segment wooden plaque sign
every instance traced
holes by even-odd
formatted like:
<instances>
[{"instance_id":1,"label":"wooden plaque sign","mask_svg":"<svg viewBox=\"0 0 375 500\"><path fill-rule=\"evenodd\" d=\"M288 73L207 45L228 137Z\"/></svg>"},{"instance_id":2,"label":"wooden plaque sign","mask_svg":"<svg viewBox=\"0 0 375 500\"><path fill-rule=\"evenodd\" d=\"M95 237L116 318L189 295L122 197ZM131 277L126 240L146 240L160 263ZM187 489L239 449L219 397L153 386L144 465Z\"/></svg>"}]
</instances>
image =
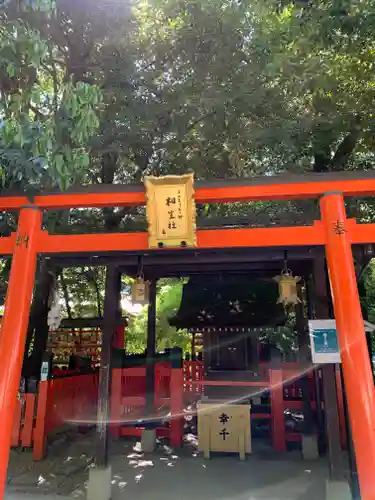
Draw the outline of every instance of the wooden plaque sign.
<instances>
[{"instance_id":1,"label":"wooden plaque sign","mask_svg":"<svg viewBox=\"0 0 375 500\"><path fill-rule=\"evenodd\" d=\"M241 461L245 459L246 454L250 454L252 450L251 443L250 412L250 405L238 405L218 401L216 402L198 402L198 439L199 449L203 451L205 458L210 458L210 452L222 452L239 453Z\"/></svg>"},{"instance_id":2,"label":"wooden plaque sign","mask_svg":"<svg viewBox=\"0 0 375 500\"><path fill-rule=\"evenodd\" d=\"M143 280L145 279L142 278L136 278L136 279L132 286L132 303L135 304L147 305L149 298L149 282Z\"/></svg>"},{"instance_id":3,"label":"wooden plaque sign","mask_svg":"<svg viewBox=\"0 0 375 500\"><path fill-rule=\"evenodd\" d=\"M196 247L196 212L194 196L194 178L193 174L187 174L182 176L145 177L144 181L145 185L147 202L146 207L148 223L149 244L150 248L192 247Z\"/></svg>"}]
</instances>

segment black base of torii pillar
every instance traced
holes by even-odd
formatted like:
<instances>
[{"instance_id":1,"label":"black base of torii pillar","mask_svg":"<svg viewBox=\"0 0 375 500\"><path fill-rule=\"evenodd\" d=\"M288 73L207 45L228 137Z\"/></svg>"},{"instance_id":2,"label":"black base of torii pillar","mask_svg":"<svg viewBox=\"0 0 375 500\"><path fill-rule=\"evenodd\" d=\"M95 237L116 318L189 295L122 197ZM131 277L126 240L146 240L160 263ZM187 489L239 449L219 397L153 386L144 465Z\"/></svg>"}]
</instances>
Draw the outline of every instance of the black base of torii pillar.
<instances>
[{"instance_id":1,"label":"black base of torii pillar","mask_svg":"<svg viewBox=\"0 0 375 500\"><path fill-rule=\"evenodd\" d=\"M87 500L110 500L112 479L111 468L108 461L108 443L110 414L109 399L111 387L111 382L112 368L111 364L112 352L112 343L115 331L119 323L120 310L121 273L117 267L113 265L108 265L106 272L106 277L104 307L104 316L101 340L101 347L97 414L94 458L95 466L89 469L89 478L87 490Z\"/></svg>"}]
</instances>

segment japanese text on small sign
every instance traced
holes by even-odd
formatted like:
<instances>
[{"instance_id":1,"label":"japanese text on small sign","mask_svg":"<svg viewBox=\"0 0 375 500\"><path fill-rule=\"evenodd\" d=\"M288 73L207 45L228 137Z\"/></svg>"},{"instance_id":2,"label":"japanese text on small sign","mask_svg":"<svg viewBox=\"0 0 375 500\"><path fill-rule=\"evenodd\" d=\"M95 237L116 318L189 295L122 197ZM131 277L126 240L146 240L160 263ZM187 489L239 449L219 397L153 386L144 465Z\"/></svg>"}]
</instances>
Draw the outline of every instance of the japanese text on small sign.
<instances>
[{"instance_id":1,"label":"japanese text on small sign","mask_svg":"<svg viewBox=\"0 0 375 500\"><path fill-rule=\"evenodd\" d=\"M219 416L219 420L221 424L225 424L228 423L230 417L227 414L223 413Z\"/></svg>"},{"instance_id":2,"label":"japanese text on small sign","mask_svg":"<svg viewBox=\"0 0 375 500\"><path fill-rule=\"evenodd\" d=\"M220 433L219 434L222 438L223 441L225 441L228 435L229 436L230 434L225 427L224 427Z\"/></svg>"},{"instance_id":3,"label":"japanese text on small sign","mask_svg":"<svg viewBox=\"0 0 375 500\"><path fill-rule=\"evenodd\" d=\"M219 436L221 436L222 440L225 441L230 434L225 426L229 421L231 417L227 414L223 412L223 413L220 414L218 418L219 422L223 425L221 432L219 432Z\"/></svg>"}]
</instances>

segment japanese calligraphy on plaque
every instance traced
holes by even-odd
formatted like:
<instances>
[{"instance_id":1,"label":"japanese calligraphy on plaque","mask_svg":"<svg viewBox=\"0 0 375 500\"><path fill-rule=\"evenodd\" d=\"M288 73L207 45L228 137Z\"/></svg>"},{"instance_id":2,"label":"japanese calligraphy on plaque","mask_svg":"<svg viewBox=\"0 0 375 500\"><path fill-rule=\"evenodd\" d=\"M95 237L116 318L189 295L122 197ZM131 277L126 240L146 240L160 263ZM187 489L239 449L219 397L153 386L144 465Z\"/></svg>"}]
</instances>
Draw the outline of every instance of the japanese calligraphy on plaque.
<instances>
[{"instance_id":1,"label":"japanese calligraphy on plaque","mask_svg":"<svg viewBox=\"0 0 375 500\"><path fill-rule=\"evenodd\" d=\"M227 425L229 421L232 417L231 417L225 413L223 413L218 416L218 419L220 423L223 427L219 433L218 433L224 442L230 434L227 429Z\"/></svg>"},{"instance_id":2,"label":"japanese calligraphy on plaque","mask_svg":"<svg viewBox=\"0 0 375 500\"><path fill-rule=\"evenodd\" d=\"M194 196L194 178L193 174L187 174L182 176L176 176L154 177L147 176L144 180L145 185L147 202L146 206L149 229L149 245L151 248L184 247L196 247L196 212Z\"/></svg>"}]
</instances>

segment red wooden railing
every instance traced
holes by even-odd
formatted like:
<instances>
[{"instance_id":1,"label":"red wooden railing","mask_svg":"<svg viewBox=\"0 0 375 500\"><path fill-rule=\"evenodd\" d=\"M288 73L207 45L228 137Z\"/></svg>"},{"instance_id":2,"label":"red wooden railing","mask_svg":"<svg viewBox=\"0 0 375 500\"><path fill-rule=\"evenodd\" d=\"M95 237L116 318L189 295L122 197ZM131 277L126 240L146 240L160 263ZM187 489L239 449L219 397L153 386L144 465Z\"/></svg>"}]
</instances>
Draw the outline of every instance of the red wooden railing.
<instances>
[{"instance_id":1,"label":"red wooden railing","mask_svg":"<svg viewBox=\"0 0 375 500\"><path fill-rule=\"evenodd\" d=\"M261 380L253 381L226 381L204 380L203 373L203 367L201 368L201 362L189 361L184 369L184 375L190 377L185 382L185 391L196 393L200 396L203 392L205 386L233 386L250 387L269 392L270 398L270 413L251 413L251 420L266 419L270 420L271 436L274 450L278 452L286 452L287 442L301 442L302 436L300 432L287 431L285 427L285 410L303 410L302 392L300 385L301 376L308 375L310 388L311 406L312 410L316 410L316 396L312 366L304 366L294 362L284 363L277 369L266 363L260 365ZM336 377L338 406L341 442L342 448L346 450L347 442L341 381L338 373ZM194 364L202 370L196 381L192 380L190 373L191 368ZM322 409L324 409L324 401L321 401Z\"/></svg>"},{"instance_id":2,"label":"red wooden railing","mask_svg":"<svg viewBox=\"0 0 375 500\"><path fill-rule=\"evenodd\" d=\"M34 459L40 459L45 455L46 441L48 434L55 430L70 424L85 425L95 423L98 392L98 372L89 374L80 375L41 382L39 386L38 403L34 436Z\"/></svg>"},{"instance_id":3,"label":"red wooden railing","mask_svg":"<svg viewBox=\"0 0 375 500\"><path fill-rule=\"evenodd\" d=\"M20 445L26 448L32 445L34 422L34 418L36 410L36 394L23 394L17 402L14 418L11 440L11 446L16 447Z\"/></svg>"},{"instance_id":4,"label":"red wooden railing","mask_svg":"<svg viewBox=\"0 0 375 500\"><path fill-rule=\"evenodd\" d=\"M137 423L151 417L154 421L162 420L168 421L168 425L158 424L156 431L159 437L169 437L172 446L181 446L183 437L183 412L184 408L183 391L184 381L182 368L172 368L170 362L160 362L155 364L155 379L154 402L156 410L155 415L145 416L146 396L146 367L120 368L114 368L112 374L111 409L111 431L114 437L125 436L140 436L144 429Z\"/></svg>"},{"instance_id":5,"label":"red wooden railing","mask_svg":"<svg viewBox=\"0 0 375 500\"><path fill-rule=\"evenodd\" d=\"M203 361L183 361L184 383L184 387L185 399L193 401L199 399L199 398L203 392L204 367Z\"/></svg>"},{"instance_id":6,"label":"red wooden railing","mask_svg":"<svg viewBox=\"0 0 375 500\"><path fill-rule=\"evenodd\" d=\"M205 386L246 387L256 389L260 392L269 392L270 396L270 413L251 413L251 420L264 419L269 419L271 426L271 436L273 447L276 452L282 452L286 451L287 441L301 441L301 434L296 432L286 432L284 412L286 408L298 409L302 408L302 400L284 400L284 386L286 382L290 382L292 378L300 376L300 373L296 371L268 368L268 370L263 370L263 380L230 381L226 380L205 380L199 384ZM266 372L267 378L265 376Z\"/></svg>"},{"instance_id":7,"label":"red wooden railing","mask_svg":"<svg viewBox=\"0 0 375 500\"><path fill-rule=\"evenodd\" d=\"M85 375L78 375L40 382L38 394L24 394L17 403L12 432L12 446L33 447L33 459L40 460L45 454L48 434L68 424L86 425L91 423L95 423L98 387L98 372Z\"/></svg>"},{"instance_id":8,"label":"red wooden railing","mask_svg":"<svg viewBox=\"0 0 375 500\"><path fill-rule=\"evenodd\" d=\"M170 387L171 371L171 367L170 362L158 362L155 368L155 407L161 406L171 397L170 393L171 389Z\"/></svg>"},{"instance_id":9,"label":"red wooden railing","mask_svg":"<svg viewBox=\"0 0 375 500\"><path fill-rule=\"evenodd\" d=\"M182 368L172 368L170 362L158 362L155 366L155 383L154 400L156 411L152 418L164 422L158 424L157 432L158 436L169 437L172 446L180 446L183 438L184 407L201 397L206 386L213 385L252 387L270 393L270 413L251 413L252 420L266 419L270 421L271 435L274 449L278 452L285 452L287 441L301 441L301 433L287 431L285 427L285 409L302 409L303 404L298 380L304 373L308 374L311 385L311 408L316 409L315 393L312 372L303 370L297 363L289 363L277 368L266 365L262 366L262 380L250 381L228 381L204 380L203 363L199 361L185 361ZM47 438L50 433L69 424L84 425L95 424L98 387L98 372L85 375L76 375L53 379L39 384L38 394L24 394L17 403L12 434L12 446L34 447L33 459L40 459L45 455ZM112 370L112 390L110 399L111 411L111 431L115 437L124 436L140 436L143 429L136 422L145 419L146 393L146 366ZM338 373L336 381L337 385L341 443L344 450L347 443L341 385L341 379Z\"/></svg>"}]
</instances>

